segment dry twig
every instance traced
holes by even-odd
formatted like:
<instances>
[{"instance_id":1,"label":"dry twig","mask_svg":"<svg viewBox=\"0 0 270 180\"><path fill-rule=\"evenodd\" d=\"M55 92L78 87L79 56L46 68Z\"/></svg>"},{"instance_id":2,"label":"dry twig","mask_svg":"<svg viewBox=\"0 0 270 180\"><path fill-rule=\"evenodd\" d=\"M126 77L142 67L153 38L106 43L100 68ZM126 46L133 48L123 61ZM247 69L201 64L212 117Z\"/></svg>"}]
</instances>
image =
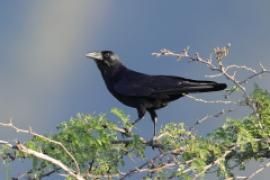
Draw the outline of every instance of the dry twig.
<instances>
[{"instance_id":1,"label":"dry twig","mask_svg":"<svg viewBox=\"0 0 270 180\"><path fill-rule=\"evenodd\" d=\"M55 165L63 170L69 175L74 178L78 180L85 180L80 174L76 174L76 172L75 172L67 166L60 161L49 156L43 153L38 152L28 148L22 144L21 143L17 143L16 146L19 151L25 153L25 154L34 156L38 158L49 162Z\"/></svg>"},{"instance_id":2,"label":"dry twig","mask_svg":"<svg viewBox=\"0 0 270 180\"><path fill-rule=\"evenodd\" d=\"M72 154L72 153L67 150L67 149L61 142L53 140L49 138L39 134L35 132L30 128L28 129L30 130L22 129L17 127L13 124L11 118L9 122L10 123L4 123L0 122L0 126L5 127L11 128L15 130L18 134L19 133L29 134L35 137L37 137L41 139L50 143L56 144L57 145L61 147L67 155L71 158L74 163L76 168L76 172L79 174L80 174L80 170L79 165L75 158Z\"/></svg>"}]
</instances>

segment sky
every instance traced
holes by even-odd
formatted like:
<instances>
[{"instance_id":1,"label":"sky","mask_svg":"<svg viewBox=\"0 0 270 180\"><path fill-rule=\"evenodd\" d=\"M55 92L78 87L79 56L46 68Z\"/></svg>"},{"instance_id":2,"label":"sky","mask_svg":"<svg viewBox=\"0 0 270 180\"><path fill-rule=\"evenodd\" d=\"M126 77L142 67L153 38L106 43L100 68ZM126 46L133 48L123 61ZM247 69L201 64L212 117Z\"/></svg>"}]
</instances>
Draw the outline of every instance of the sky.
<instances>
[{"instance_id":1,"label":"sky","mask_svg":"<svg viewBox=\"0 0 270 180\"><path fill-rule=\"evenodd\" d=\"M233 0L221 1L207 0L203 1L187 0L180 1L174 0L168 1L154 0L142 1L81 0L37 1L32 0L22 1L0 1L0 81L1 85L0 100L0 122L7 122L11 117L14 124L22 128L32 127L35 131L43 134L54 133L58 124L79 113L108 113L113 106L123 109L133 119L137 118L136 110L123 105L110 95L95 64L85 57L85 53L97 50L110 49L117 53L126 66L137 71L152 74L161 74L174 75L197 79L206 79L204 74L212 74L204 65L184 61L178 62L173 58L164 57L156 58L150 54L164 48L179 52L189 45L192 52L198 52L204 57L208 57L214 48L231 42L232 46L229 56L224 60L224 64L243 64L257 68L260 61L266 68L270 68L270 20L270 2L266 0L257 1L247 0ZM170 121L177 122L181 121L190 126L197 120L207 114L212 114L223 108L229 108L223 105L209 105L198 103L186 98L171 103L168 107L158 111L159 118L158 129ZM138 125L136 131L146 137L151 137L152 132L147 130L153 128L148 114ZM203 135L222 124L224 118L199 126L198 133ZM0 127L0 139L15 141L21 137L12 131ZM196 95L201 98L212 99L223 97L223 92ZM256 80L263 88L270 89L269 75ZM13 174L19 174L22 170L20 165L15 165ZM4 173L6 167L0 166L0 174ZM224 78L220 78L215 80L228 83ZM261 179L265 178L267 174L262 172ZM248 87L252 88L253 84L251 82ZM240 116L236 112L235 116Z\"/></svg>"}]
</instances>

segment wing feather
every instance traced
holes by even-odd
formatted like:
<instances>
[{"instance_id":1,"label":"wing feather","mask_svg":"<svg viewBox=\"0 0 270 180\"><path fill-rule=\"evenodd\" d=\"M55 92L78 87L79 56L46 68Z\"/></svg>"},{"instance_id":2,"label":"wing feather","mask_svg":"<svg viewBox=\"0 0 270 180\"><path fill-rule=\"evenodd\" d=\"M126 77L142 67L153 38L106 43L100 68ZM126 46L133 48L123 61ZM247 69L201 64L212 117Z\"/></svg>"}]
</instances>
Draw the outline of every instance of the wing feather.
<instances>
[{"instance_id":1,"label":"wing feather","mask_svg":"<svg viewBox=\"0 0 270 180\"><path fill-rule=\"evenodd\" d=\"M171 76L153 76L145 75L143 76L136 76L136 78L124 78L114 84L114 90L118 93L122 95L128 96L145 97L155 98L156 97L160 97L164 96L164 98L171 94L181 94L180 89L182 88L183 80L182 78Z\"/></svg>"}]
</instances>

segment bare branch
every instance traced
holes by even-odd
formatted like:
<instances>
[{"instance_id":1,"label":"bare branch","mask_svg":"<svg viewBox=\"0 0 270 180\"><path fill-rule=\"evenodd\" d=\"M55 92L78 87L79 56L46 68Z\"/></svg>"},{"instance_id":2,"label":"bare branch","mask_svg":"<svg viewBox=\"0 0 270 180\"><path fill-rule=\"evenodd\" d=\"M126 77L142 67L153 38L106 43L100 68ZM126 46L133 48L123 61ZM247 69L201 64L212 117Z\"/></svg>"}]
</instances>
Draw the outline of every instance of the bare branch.
<instances>
[{"instance_id":1,"label":"bare branch","mask_svg":"<svg viewBox=\"0 0 270 180\"><path fill-rule=\"evenodd\" d=\"M254 74L258 72L257 71L250 67L248 67L245 65L241 65L231 64L233 65L229 65L225 68L227 72L228 70L233 68L246 70L246 71L254 73Z\"/></svg>"},{"instance_id":2,"label":"bare branch","mask_svg":"<svg viewBox=\"0 0 270 180\"><path fill-rule=\"evenodd\" d=\"M21 143L17 143L16 146L18 150L28 155L31 155L43 160L47 161L59 167L67 173L72 177L78 180L85 180L80 174L76 174L76 172L75 172L60 161L51 157L47 155L33 150L28 148L22 144Z\"/></svg>"},{"instance_id":3,"label":"bare branch","mask_svg":"<svg viewBox=\"0 0 270 180\"><path fill-rule=\"evenodd\" d=\"M77 170L76 170L79 175L80 171L79 165L75 158L72 154L72 153L67 150L67 149L61 142L53 140L49 138L39 134L33 131L32 128L29 128L29 130L22 129L17 127L13 124L11 118L9 123L4 123L0 122L0 126L5 127L11 128L15 130L18 134L19 133L29 134L35 137L37 137L44 140L45 141L55 144L61 147L67 155L71 158L74 163Z\"/></svg>"},{"instance_id":4,"label":"bare branch","mask_svg":"<svg viewBox=\"0 0 270 180\"><path fill-rule=\"evenodd\" d=\"M258 76L262 76L261 75L266 73L270 73L270 70L268 70L265 68L264 67L260 62L259 66L260 64L261 70L260 71L255 73L251 75L245 79L239 82L240 84L244 84L248 82L250 80Z\"/></svg>"},{"instance_id":5,"label":"bare branch","mask_svg":"<svg viewBox=\"0 0 270 180\"><path fill-rule=\"evenodd\" d=\"M143 168L157 159L162 157L164 155L160 154L151 159L147 161L141 165L131 170L130 170L126 173L124 173L120 179L121 180L123 180L131 175L135 173L140 172L140 168L141 169Z\"/></svg>"},{"instance_id":6,"label":"bare branch","mask_svg":"<svg viewBox=\"0 0 270 180\"><path fill-rule=\"evenodd\" d=\"M157 155L151 159L145 162L139 166L133 169L132 169L126 173L124 173L120 179L122 180L126 178L135 173L148 172L157 172L162 170L163 169L169 168L177 165L178 163L175 162L171 163L165 163L157 167L153 166L154 162L158 160L158 159L162 159L165 156L172 153L177 151L178 153L183 152L181 147L180 149L178 149L164 153L161 153ZM151 168L144 168L146 167L153 167Z\"/></svg>"},{"instance_id":7,"label":"bare branch","mask_svg":"<svg viewBox=\"0 0 270 180\"><path fill-rule=\"evenodd\" d=\"M207 65L207 66L210 70L218 72L218 74L210 75L207 76L212 78L221 76L222 75L228 80L232 82L240 91L239 91L245 100L247 106L248 106L252 109L255 114L256 110L256 107L253 102L252 100L247 93L245 87L242 85L250 79L268 71L261 65L262 72L258 72L255 70L251 68L244 65L229 65L226 67L222 62L225 56L226 57L229 53L229 51L231 46L229 43L227 46L220 48L221 47L214 48L214 52L216 60L217 65L214 64L211 57L208 59L204 59L198 54L200 53L194 53L192 56L189 52L189 49L183 49L185 50L179 53L176 53L166 49L163 49L158 52L155 52L151 54L158 57L162 55L165 56L170 56L177 57L178 61L184 58L192 61L201 63ZM243 81L239 81L235 78L237 71L236 72L235 70L233 74L231 74L227 71L233 68L240 69L242 69L253 73L253 75Z\"/></svg>"},{"instance_id":8,"label":"bare branch","mask_svg":"<svg viewBox=\"0 0 270 180\"><path fill-rule=\"evenodd\" d=\"M187 95L186 93L185 97L187 97L195 101L209 104L238 104L239 102L224 100L206 100L199 98L197 98L191 95Z\"/></svg>"},{"instance_id":9,"label":"bare branch","mask_svg":"<svg viewBox=\"0 0 270 180\"><path fill-rule=\"evenodd\" d=\"M10 147L14 146L7 141L1 140L0 140L0 145L6 145Z\"/></svg>"},{"instance_id":10,"label":"bare branch","mask_svg":"<svg viewBox=\"0 0 270 180\"><path fill-rule=\"evenodd\" d=\"M255 176L263 171L267 168L270 167L270 162L269 162L267 163L264 165L262 165L264 166L260 168L255 171L251 174L245 178L243 179L248 179L246 180L254 178Z\"/></svg>"},{"instance_id":11,"label":"bare branch","mask_svg":"<svg viewBox=\"0 0 270 180\"><path fill-rule=\"evenodd\" d=\"M200 119L196 121L194 125L190 128L192 130L195 126L203 123L211 118L217 118L227 113L233 112L235 109L230 109L224 110L226 109L222 109L221 111L215 114L211 115L206 115Z\"/></svg>"},{"instance_id":12,"label":"bare branch","mask_svg":"<svg viewBox=\"0 0 270 180\"><path fill-rule=\"evenodd\" d=\"M212 167L218 165L221 161L225 160L226 157L235 150L238 146L239 145L236 145L234 146L228 150L224 152L222 156L217 159L210 164L204 167L204 170L202 172L204 173L211 169ZM194 180L198 179L201 175L200 173L198 174L196 174L193 179Z\"/></svg>"}]
</instances>

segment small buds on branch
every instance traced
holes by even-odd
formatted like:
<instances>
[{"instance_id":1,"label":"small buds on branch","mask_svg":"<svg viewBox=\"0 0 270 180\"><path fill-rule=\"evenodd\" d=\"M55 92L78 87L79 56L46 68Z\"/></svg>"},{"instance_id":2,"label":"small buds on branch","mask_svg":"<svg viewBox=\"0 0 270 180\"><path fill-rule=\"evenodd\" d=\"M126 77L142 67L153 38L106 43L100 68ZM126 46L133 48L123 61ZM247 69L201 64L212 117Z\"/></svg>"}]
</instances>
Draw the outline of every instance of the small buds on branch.
<instances>
[{"instance_id":1,"label":"small buds on branch","mask_svg":"<svg viewBox=\"0 0 270 180\"><path fill-rule=\"evenodd\" d=\"M229 53L229 52L231 45L229 42L225 47L220 47L222 48L218 47L214 48L214 52L217 60L220 61L226 57Z\"/></svg>"}]
</instances>

